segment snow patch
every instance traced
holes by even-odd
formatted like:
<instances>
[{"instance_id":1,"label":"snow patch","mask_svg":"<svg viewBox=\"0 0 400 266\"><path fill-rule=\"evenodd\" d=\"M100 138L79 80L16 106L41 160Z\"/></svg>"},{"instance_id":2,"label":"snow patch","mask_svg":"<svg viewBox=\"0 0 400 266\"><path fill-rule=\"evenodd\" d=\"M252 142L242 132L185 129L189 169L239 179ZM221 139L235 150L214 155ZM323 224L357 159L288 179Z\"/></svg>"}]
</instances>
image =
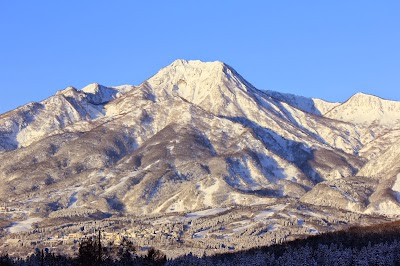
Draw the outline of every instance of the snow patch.
<instances>
[{"instance_id":1,"label":"snow patch","mask_svg":"<svg viewBox=\"0 0 400 266\"><path fill-rule=\"evenodd\" d=\"M210 207L214 205L213 202L213 194L219 191L220 189L220 181L217 179L216 179L214 184L213 184L210 186L206 187L205 185L201 184L200 185L199 190L203 192L204 196L204 205L208 206Z\"/></svg>"},{"instance_id":2,"label":"snow patch","mask_svg":"<svg viewBox=\"0 0 400 266\"><path fill-rule=\"evenodd\" d=\"M190 219L191 220L197 219L203 217L214 215L225 211L229 209L230 208L213 208L211 209L210 209L194 212L186 214L186 218Z\"/></svg>"},{"instance_id":3,"label":"snow patch","mask_svg":"<svg viewBox=\"0 0 400 266\"><path fill-rule=\"evenodd\" d=\"M258 222L266 219L272 216L277 212L282 210L288 205L286 204L280 204L272 206L267 210L261 211L260 213L256 215L253 219Z\"/></svg>"},{"instance_id":4,"label":"snow patch","mask_svg":"<svg viewBox=\"0 0 400 266\"><path fill-rule=\"evenodd\" d=\"M200 238L205 238L206 235L210 229L205 229L207 230L204 230L197 232L193 234L193 238L199 239Z\"/></svg>"},{"instance_id":5,"label":"snow patch","mask_svg":"<svg viewBox=\"0 0 400 266\"><path fill-rule=\"evenodd\" d=\"M377 213L389 216L399 216L400 212L400 207L395 202L389 201L385 201L380 203L379 203L376 208L376 209L371 211L370 209L367 209L366 213Z\"/></svg>"},{"instance_id":6,"label":"snow patch","mask_svg":"<svg viewBox=\"0 0 400 266\"><path fill-rule=\"evenodd\" d=\"M8 231L11 233L15 233L24 232L32 230L32 224L35 223L39 222L43 220L42 218L30 218L28 219L23 221L19 221L14 223L9 227L8 226Z\"/></svg>"},{"instance_id":7,"label":"snow patch","mask_svg":"<svg viewBox=\"0 0 400 266\"><path fill-rule=\"evenodd\" d=\"M245 221L241 221L242 225L231 230L236 233L239 232L243 231L253 226L255 224L252 224L250 220L243 220Z\"/></svg>"},{"instance_id":8,"label":"snow patch","mask_svg":"<svg viewBox=\"0 0 400 266\"><path fill-rule=\"evenodd\" d=\"M392 185L392 189L395 193L397 201L400 202L400 172L398 175L397 173L396 179L393 186Z\"/></svg>"}]
</instances>

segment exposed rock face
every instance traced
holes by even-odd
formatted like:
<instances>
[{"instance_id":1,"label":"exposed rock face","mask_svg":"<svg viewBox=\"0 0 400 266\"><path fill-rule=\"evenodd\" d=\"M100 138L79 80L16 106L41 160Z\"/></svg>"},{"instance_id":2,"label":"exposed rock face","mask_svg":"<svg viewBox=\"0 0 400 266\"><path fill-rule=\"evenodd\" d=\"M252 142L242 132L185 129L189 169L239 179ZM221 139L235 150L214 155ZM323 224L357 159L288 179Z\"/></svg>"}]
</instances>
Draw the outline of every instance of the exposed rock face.
<instances>
[{"instance_id":1,"label":"exposed rock face","mask_svg":"<svg viewBox=\"0 0 400 266\"><path fill-rule=\"evenodd\" d=\"M70 87L39 103L30 103L0 116L0 198L2 202L18 199L21 203L38 206L43 215L61 215L69 211L94 210L132 214L192 211L205 208L267 203L273 198L290 198L313 205L335 207L356 212L376 213L392 215L399 211L397 175L400 171L397 163L400 110L400 103L381 99L372 95L356 94L344 103L331 103L321 100L256 89L233 69L224 63L177 60L138 86L107 87L97 84L91 84L81 90Z\"/></svg>"}]
</instances>

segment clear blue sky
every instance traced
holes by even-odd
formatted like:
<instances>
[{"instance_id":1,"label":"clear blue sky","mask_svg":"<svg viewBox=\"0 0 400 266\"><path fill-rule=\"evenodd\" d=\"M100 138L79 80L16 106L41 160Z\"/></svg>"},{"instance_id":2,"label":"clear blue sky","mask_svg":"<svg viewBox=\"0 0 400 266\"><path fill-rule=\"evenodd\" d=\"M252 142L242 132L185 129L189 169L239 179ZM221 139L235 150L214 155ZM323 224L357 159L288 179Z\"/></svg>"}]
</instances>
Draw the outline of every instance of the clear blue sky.
<instances>
[{"instance_id":1,"label":"clear blue sky","mask_svg":"<svg viewBox=\"0 0 400 266\"><path fill-rule=\"evenodd\" d=\"M356 92L361 91L400 101L400 1L353 0L331 1L214 1L121 1L10 1L0 1L0 114L30 101L39 101L70 85L80 88L94 81L104 85L138 84L178 58L211 61L217 60L226 62L259 89L268 89L321 98L332 101L343 101Z\"/></svg>"}]
</instances>

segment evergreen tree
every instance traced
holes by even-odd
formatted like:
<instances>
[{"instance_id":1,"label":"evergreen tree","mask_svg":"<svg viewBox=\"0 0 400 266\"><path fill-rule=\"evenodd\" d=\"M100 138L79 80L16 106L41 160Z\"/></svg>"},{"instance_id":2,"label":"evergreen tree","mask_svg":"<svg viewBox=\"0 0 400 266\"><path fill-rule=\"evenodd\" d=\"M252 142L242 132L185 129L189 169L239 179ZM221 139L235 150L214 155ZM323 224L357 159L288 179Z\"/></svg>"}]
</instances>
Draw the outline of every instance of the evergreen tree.
<instances>
[{"instance_id":1,"label":"evergreen tree","mask_svg":"<svg viewBox=\"0 0 400 266\"><path fill-rule=\"evenodd\" d=\"M97 243L98 241L97 246L98 246L97 249L98 257L97 255L97 260L98 264L101 264L102 260L102 252L101 237L101 230L98 230L98 236Z\"/></svg>"},{"instance_id":2,"label":"evergreen tree","mask_svg":"<svg viewBox=\"0 0 400 266\"><path fill-rule=\"evenodd\" d=\"M79 251L77 259L78 265L85 266L93 266L97 265L96 244L91 238L88 239L83 241L79 244Z\"/></svg>"},{"instance_id":3,"label":"evergreen tree","mask_svg":"<svg viewBox=\"0 0 400 266\"><path fill-rule=\"evenodd\" d=\"M14 265L12 260L10 259L8 254L5 255L0 257L0 265L5 266L9 266Z\"/></svg>"},{"instance_id":4,"label":"evergreen tree","mask_svg":"<svg viewBox=\"0 0 400 266\"><path fill-rule=\"evenodd\" d=\"M145 259L149 264L150 265L163 265L166 261L166 255L164 254L160 251L153 248L150 248L145 258Z\"/></svg>"}]
</instances>

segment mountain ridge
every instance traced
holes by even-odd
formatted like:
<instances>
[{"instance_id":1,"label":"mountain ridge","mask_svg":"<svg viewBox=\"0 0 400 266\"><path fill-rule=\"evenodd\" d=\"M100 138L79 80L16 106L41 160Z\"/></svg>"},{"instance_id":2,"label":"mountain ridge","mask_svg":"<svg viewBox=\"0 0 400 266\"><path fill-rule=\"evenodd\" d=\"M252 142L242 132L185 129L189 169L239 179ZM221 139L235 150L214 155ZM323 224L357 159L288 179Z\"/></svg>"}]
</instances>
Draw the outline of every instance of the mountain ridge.
<instances>
[{"instance_id":1,"label":"mountain ridge","mask_svg":"<svg viewBox=\"0 0 400 266\"><path fill-rule=\"evenodd\" d=\"M93 82L80 90L69 87L38 103L28 104L0 116L0 181L4 184L0 191L1 200L17 199L29 209L33 206L31 199L35 198L35 204L41 206L42 215L64 215L73 209L77 212L89 209L110 213L146 215L160 213L195 211L206 208L219 208L236 205L265 204L278 200L288 199L317 206L338 208L350 212L393 216L400 208L397 198L386 191L391 188L390 181L398 172L389 147L397 143L397 119L400 115L400 103L379 99L363 94L356 94L343 103L335 103L277 92L258 90L227 64L218 61L207 63L196 61L176 60L139 85L108 87ZM350 110L356 110L360 115L373 114L362 120ZM375 166L380 164L383 159L389 172ZM376 104L379 108L368 108L369 103ZM380 208L387 203L390 210Z\"/></svg>"}]
</instances>

